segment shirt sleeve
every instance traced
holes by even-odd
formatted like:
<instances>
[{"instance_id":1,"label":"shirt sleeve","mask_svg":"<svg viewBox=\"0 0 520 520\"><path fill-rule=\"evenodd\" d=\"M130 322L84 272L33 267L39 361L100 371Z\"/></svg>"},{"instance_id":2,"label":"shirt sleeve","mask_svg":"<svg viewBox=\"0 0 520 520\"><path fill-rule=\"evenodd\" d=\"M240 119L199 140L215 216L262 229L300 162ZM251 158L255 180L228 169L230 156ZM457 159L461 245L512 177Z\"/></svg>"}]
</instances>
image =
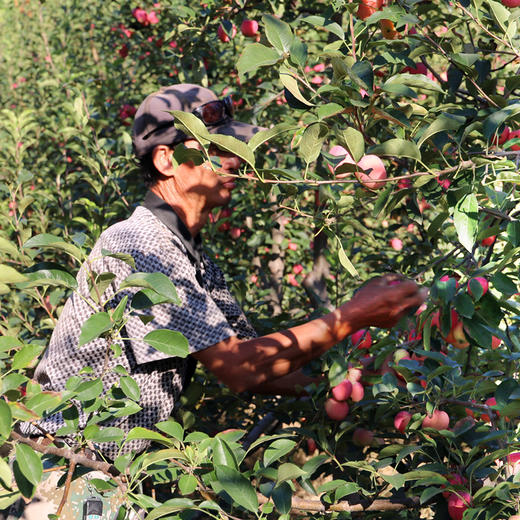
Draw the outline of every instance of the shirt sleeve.
<instances>
[{"instance_id":1,"label":"shirt sleeve","mask_svg":"<svg viewBox=\"0 0 520 520\"><path fill-rule=\"evenodd\" d=\"M142 340L145 335L157 329L167 329L180 332L188 341L190 353L197 352L235 335L235 331L222 311L212 298L210 292L201 286L196 275L196 269L181 246L168 236L166 240L162 236L144 243L139 239L139 249L118 247L119 252L123 250L133 256L135 263L135 272L159 272L168 276L174 285L181 302L180 305L170 304L159 304L143 310L135 311L128 320L122 333L126 343L131 348L137 363L142 364L172 357L155 349ZM132 288L119 294L114 305L126 294L130 300L140 288ZM121 264L121 260L112 260ZM121 283L124 277L116 282ZM107 249L111 248L107 243Z\"/></svg>"}]
</instances>

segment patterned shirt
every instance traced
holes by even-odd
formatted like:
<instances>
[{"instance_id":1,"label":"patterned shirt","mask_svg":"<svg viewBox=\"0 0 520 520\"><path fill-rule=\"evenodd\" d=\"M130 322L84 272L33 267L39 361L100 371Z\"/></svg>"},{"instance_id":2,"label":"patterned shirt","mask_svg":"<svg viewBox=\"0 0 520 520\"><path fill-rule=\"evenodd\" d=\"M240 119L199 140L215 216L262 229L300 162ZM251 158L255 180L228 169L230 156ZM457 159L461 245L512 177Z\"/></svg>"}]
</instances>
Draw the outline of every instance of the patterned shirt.
<instances>
[{"instance_id":1,"label":"patterned shirt","mask_svg":"<svg viewBox=\"0 0 520 520\"><path fill-rule=\"evenodd\" d=\"M140 288L129 288L117 293L121 282L133 272L160 272L168 276L176 288L182 305L161 304L139 311L141 315L149 315L150 322L134 315L126 323L123 337L122 352L116 359L106 338L97 338L78 348L81 326L95 311L85 299L91 292L87 267L83 266L78 275L78 289L66 302L46 351L35 372L35 377L44 390L60 391L65 389L66 382L86 367L92 367L95 377L101 377L105 391L118 382L120 376L113 369L120 364L136 382L140 390L140 411L132 415L112 418L102 422L102 426L115 426L127 432L137 426L153 429L155 423L168 418L191 375L195 362L190 356L185 359L174 357L156 350L140 339L153 330L165 328L181 332L188 340L190 353L197 352L233 336L245 339L255 337L256 333L228 289L222 272L201 249L199 238L194 239L170 206L149 191L144 206L137 207L129 218L110 227L102 233L90 254L88 263L93 273L113 273L115 277L102 295L112 309L128 294L130 300ZM117 454L143 450L149 445L148 441L135 440L128 443L119 452L116 443L102 443L95 445L107 458L114 459ZM55 433L66 424L61 412L39 421L39 425L48 433ZM130 254L134 258L135 270L123 260L106 255L106 252ZM27 435L41 435L41 429L25 422L20 430ZM81 430L89 417L80 407L78 425ZM89 379L93 375L85 374L82 378Z\"/></svg>"}]
</instances>

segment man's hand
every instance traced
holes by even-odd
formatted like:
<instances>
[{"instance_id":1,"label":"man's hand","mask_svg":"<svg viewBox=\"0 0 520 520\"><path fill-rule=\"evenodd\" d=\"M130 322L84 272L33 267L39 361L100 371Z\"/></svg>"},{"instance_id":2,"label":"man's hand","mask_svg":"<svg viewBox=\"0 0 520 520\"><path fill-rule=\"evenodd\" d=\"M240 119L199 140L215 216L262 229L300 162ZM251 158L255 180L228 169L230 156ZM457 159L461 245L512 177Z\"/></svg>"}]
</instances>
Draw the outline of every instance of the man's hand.
<instances>
[{"instance_id":1,"label":"man's hand","mask_svg":"<svg viewBox=\"0 0 520 520\"><path fill-rule=\"evenodd\" d=\"M397 274L387 274L370 281L360 288L346 305L353 306L362 320L361 328L369 326L374 326L380 328L391 328L406 314L410 313L424 302L429 292L426 288L420 288L416 283Z\"/></svg>"}]
</instances>

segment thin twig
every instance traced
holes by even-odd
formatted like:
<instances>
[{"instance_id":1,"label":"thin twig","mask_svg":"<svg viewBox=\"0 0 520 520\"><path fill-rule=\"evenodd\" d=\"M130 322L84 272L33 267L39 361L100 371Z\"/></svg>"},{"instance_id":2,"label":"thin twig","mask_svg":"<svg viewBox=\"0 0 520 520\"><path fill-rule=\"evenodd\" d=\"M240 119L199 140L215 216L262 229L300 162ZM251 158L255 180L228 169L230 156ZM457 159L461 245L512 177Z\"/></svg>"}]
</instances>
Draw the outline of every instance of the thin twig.
<instances>
[{"instance_id":1,"label":"thin twig","mask_svg":"<svg viewBox=\"0 0 520 520\"><path fill-rule=\"evenodd\" d=\"M67 501L70 489L72 478L76 465L75 461L71 461L67 474L66 480L64 488L63 496L55 515L59 518Z\"/></svg>"}]
</instances>

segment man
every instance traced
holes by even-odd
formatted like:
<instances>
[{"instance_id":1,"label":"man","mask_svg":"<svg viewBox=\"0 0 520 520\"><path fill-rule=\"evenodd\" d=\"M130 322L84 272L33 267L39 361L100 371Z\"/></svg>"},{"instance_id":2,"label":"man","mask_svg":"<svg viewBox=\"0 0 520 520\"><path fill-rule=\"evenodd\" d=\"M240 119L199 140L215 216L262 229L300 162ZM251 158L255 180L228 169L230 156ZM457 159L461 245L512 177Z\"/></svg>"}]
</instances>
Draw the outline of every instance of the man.
<instances>
[{"instance_id":1,"label":"man","mask_svg":"<svg viewBox=\"0 0 520 520\"><path fill-rule=\"evenodd\" d=\"M220 100L208 89L196 85L184 84L160 89L146 98L136 113L133 131L134 148L146 182L151 187L143 202L127 220L113 225L103 233L78 277L78 292L67 301L46 352L34 375L45 390L63 390L68 379L88 367L102 380L106 392L120 377L113 369L120 364L139 386L141 412L104 421L103 426L115 426L127 431L136 426L153 428L155 423L168 418L190 377L194 362L199 361L235 392L249 391L279 394L295 393L312 380L299 371L309 361L320 356L351 333L368 326L391 327L406 313L424 301L425 293L415 283L392 275L371 282L357 292L353 298L325 316L292 328L258 337L227 288L222 272L203 252L199 234L213 209L229 203L241 160L232 154L213 147L209 152L220 159L217 172L206 162L200 164L190 161L178 164L172 159L176 146L201 149L199 143L176 128L170 111L179 110L195 114L205 123L210 132L231 135L246 141L260 129L232 119L232 105L229 99ZM78 348L81 326L93 313L102 309L86 301L91 293L89 281L93 273L110 272L116 275L101 297L112 309L126 296L132 297L136 290L121 290L120 284L134 269L127 263L103 252L130 254L134 259L136 272L162 272L173 281L182 305L166 304L155 305L148 311L149 321L134 317L125 323L121 354L113 354L109 339L97 338ZM141 340L147 333L160 327L180 331L188 339L190 355L188 359L175 358L156 350ZM84 427L88 415L80 409L79 417L56 415L24 428L24 434L41 435L42 429L52 434ZM112 460L119 454L130 450L143 451L148 445L148 441L133 441L120 450L114 442L95 445L105 457Z\"/></svg>"}]
</instances>

